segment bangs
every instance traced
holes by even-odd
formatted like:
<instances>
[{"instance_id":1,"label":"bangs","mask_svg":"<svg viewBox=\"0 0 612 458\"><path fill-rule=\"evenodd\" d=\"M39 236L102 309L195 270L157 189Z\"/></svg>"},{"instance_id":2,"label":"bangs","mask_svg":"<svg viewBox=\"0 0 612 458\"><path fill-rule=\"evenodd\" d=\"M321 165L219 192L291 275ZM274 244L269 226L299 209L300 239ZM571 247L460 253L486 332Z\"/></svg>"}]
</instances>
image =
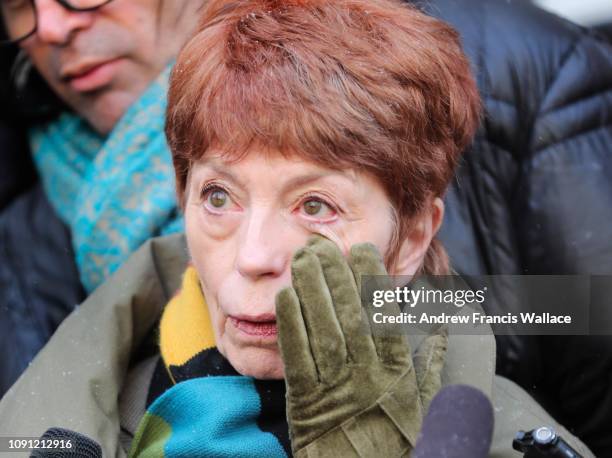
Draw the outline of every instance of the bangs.
<instances>
[{"instance_id":1,"label":"bangs","mask_svg":"<svg viewBox=\"0 0 612 458\"><path fill-rule=\"evenodd\" d=\"M376 96L358 81L365 73L380 72L372 68L375 63L364 59L372 52L372 43L354 36L348 44L346 34L340 33L330 37L330 30L316 30L300 11L284 11L251 12L245 16L233 10L233 20L217 21L207 26L196 35L182 52L188 59L180 60L173 72L171 94L181 94L169 103L175 108L167 114L175 127L169 134L192 160L201 159L207 151L213 149L230 160L239 160L254 149L300 157L331 168L360 167L380 168L381 161L371 157L374 148L382 155L386 149L393 149L392 141L376 118ZM358 15L339 10L347 16L335 17L349 28L355 28ZM323 35L328 35L327 41L320 40ZM381 44L379 34L375 46ZM321 9L318 14L330 14ZM377 117L386 117L380 111Z\"/></svg>"}]
</instances>

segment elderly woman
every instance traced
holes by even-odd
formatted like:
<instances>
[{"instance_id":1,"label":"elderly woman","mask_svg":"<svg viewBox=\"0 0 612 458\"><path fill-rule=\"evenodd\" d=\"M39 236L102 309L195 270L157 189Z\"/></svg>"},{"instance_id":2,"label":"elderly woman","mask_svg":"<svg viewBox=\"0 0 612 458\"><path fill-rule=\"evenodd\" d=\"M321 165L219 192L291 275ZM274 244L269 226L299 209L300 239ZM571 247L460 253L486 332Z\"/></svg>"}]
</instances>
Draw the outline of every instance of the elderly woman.
<instances>
[{"instance_id":1,"label":"elderly woman","mask_svg":"<svg viewBox=\"0 0 612 458\"><path fill-rule=\"evenodd\" d=\"M517 431L552 423L575 448L588 456L589 452L511 382L494 376L494 341L491 335L461 336L441 331L409 342L402 336L363 332L360 287L363 275L448 274L447 255L434 237L443 217L442 196L461 152L473 136L478 122L479 104L476 88L456 33L443 23L393 0L210 1L198 30L181 53L172 74L166 131L175 164L178 196L185 215L187 240L176 236L150 241L63 324L48 346L0 405L0 435L38 436L54 425L83 433L101 444L106 456L248 456L404 456L414 447L429 403L441 385L461 383L477 387L490 397L497 411L491 456L512 456L512 438Z\"/></svg>"}]
</instances>

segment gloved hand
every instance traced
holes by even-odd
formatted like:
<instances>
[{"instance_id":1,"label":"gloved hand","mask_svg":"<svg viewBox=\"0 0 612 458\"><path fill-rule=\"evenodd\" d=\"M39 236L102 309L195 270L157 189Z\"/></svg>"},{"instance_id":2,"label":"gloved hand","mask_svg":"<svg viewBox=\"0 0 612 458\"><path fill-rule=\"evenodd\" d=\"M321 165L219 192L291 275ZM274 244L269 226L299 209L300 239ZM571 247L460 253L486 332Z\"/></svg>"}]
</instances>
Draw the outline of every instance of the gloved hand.
<instances>
[{"instance_id":1,"label":"gloved hand","mask_svg":"<svg viewBox=\"0 0 612 458\"><path fill-rule=\"evenodd\" d=\"M425 338L413 358L405 336L364 332L369 327L360 299L361 275L388 275L377 249L371 243L352 246L348 262L334 243L320 236L315 236L295 254L292 263L292 287L282 289L275 298L280 351L285 365L287 415L294 456L338 457L343 456L382 457L405 456L415 444L426 408L441 385L440 375L444 362L448 337L443 329Z\"/></svg>"}]
</instances>

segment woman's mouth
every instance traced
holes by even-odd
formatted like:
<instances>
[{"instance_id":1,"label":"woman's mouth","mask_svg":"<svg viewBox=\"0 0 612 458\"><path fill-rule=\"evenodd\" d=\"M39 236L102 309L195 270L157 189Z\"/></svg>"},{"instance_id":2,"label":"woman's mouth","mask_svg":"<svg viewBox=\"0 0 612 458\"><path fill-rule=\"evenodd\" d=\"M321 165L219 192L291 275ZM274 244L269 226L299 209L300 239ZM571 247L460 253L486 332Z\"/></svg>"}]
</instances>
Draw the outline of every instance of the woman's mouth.
<instances>
[{"instance_id":1,"label":"woman's mouth","mask_svg":"<svg viewBox=\"0 0 612 458\"><path fill-rule=\"evenodd\" d=\"M267 315L253 316L228 316L229 319L235 328L244 333L251 336L268 337L276 336L277 330L275 316L271 314L265 314Z\"/></svg>"}]
</instances>

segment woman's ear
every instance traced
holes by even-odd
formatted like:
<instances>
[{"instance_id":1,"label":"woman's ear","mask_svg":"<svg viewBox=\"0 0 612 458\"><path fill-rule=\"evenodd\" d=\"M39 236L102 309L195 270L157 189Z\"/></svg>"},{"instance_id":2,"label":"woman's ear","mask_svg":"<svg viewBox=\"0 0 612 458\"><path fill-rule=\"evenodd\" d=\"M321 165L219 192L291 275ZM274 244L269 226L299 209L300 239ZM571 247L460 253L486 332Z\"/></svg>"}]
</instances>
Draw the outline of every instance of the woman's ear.
<instances>
[{"instance_id":1,"label":"woman's ear","mask_svg":"<svg viewBox=\"0 0 612 458\"><path fill-rule=\"evenodd\" d=\"M421 213L418 217L414 218L409 225L409 230L400 243L400 246L394 267L391 275L406 275L411 276L415 274L423 264L427 251L432 241L440 227L444 216L444 203L440 198L436 197L430 203Z\"/></svg>"}]
</instances>

